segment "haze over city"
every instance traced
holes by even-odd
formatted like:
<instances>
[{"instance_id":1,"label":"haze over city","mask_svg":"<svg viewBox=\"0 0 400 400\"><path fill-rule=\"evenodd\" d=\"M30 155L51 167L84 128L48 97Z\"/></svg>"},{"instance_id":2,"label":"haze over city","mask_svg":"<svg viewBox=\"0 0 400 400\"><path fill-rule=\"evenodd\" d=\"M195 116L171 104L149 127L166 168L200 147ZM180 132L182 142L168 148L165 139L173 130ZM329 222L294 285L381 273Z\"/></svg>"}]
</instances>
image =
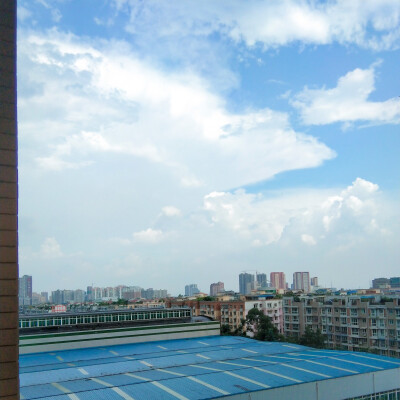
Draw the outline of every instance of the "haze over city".
<instances>
[{"instance_id":1,"label":"haze over city","mask_svg":"<svg viewBox=\"0 0 400 400\"><path fill-rule=\"evenodd\" d=\"M18 6L19 232L20 273L35 276L35 291L125 284L167 289L173 295L181 294L185 285L194 281L205 292L211 282L224 281L226 289L237 290L240 271L284 271L289 277L296 271L310 271L311 276L318 276L320 285L350 288L369 287L372 278L399 276L399 191L400 55L400 6L398 1L270 2L211 1L179 2L114 0L106 1L20 1Z\"/></svg>"}]
</instances>

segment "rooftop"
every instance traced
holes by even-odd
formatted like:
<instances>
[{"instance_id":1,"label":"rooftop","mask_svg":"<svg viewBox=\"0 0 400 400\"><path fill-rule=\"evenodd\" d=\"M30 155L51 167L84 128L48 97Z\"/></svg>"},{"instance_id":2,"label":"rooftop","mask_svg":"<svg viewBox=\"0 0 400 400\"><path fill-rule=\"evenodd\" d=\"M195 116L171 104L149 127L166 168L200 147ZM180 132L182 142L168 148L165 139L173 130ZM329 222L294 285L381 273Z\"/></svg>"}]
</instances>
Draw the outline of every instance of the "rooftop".
<instances>
[{"instance_id":1,"label":"rooftop","mask_svg":"<svg viewBox=\"0 0 400 400\"><path fill-rule=\"evenodd\" d=\"M400 360L364 353L313 349L288 343L261 342L242 337L215 336L198 339L187 339L153 342L25 355L20 355L20 372L21 398L28 399L84 400L91 399L123 399L128 400L167 399L209 399L261 391L313 382L391 370L400 376Z\"/></svg>"}]
</instances>

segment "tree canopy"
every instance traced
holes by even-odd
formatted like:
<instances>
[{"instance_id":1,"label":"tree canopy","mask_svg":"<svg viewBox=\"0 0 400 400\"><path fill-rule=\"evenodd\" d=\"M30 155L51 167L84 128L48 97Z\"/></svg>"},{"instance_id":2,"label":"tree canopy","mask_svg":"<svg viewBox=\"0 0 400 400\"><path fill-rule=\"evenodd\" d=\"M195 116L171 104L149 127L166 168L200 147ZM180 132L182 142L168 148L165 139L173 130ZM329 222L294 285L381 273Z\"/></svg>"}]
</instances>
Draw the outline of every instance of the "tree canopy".
<instances>
[{"instance_id":1,"label":"tree canopy","mask_svg":"<svg viewBox=\"0 0 400 400\"><path fill-rule=\"evenodd\" d=\"M248 312L245 322L247 331L254 333L254 339L264 341L277 341L282 339L282 337L279 333L278 329L273 324L270 318L257 308L254 308Z\"/></svg>"},{"instance_id":2,"label":"tree canopy","mask_svg":"<svg viewBox=\"0 0 400 400\"><path fill-rule=\"evenodd\" d=\"M326 336L321 333L320 328L315 331L313 331L308 325L305 330L305 332L300 338L298 343L302 345L308 346L316 348L324 348L325 346Z\"/></svg>"}]
</instances>

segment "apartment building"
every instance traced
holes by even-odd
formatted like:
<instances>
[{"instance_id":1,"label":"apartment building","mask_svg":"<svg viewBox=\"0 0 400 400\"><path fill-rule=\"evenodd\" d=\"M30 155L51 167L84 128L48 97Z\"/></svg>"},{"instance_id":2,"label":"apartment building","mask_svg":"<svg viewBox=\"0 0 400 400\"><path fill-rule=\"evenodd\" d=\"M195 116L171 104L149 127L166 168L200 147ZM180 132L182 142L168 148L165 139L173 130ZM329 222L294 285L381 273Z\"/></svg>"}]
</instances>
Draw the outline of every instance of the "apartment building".
<instances>
[{"instance_id":1,"label":"apartment building","mask_svg":"<svg viewBox=\"0 0 400 400\"><path fill-rule=\"evenodd\" d=\"M278 299L266 299L254 298L252 301L248 296L245 302L245 317L252 308L257 308L262 311L264 315L268 316L273 324L277 327L278 331L283 334L284 330L283 305L282 300Z\"/></svg>"},{"instance_id":2,"label":"apartment building","mask_svg":"<svg viewBox=\"0 0 400 400\"><path fill-rule=\"evenodd\" d=\"M219 281L220 282L214 283L213 282L210 286L210 296L215 296L219 293L225 292L224 283Z\"/></svg>"},{"instance_id":3,"label":"apartment building","mask_svg":"<svg viewBox=\"0 0 400 400\"><path fill-rule=\"evenodd\" d=\"M19 278L19 289L18 293L19 301L19 305L31 305L32 303L32 276L26 275L25 275Z\"/></svg>"},{"instance_id":4,"label":"apartment building","mask_svg":"<svg viewBox=\"0 0 400 400\"><path fill-rule=\"evenodd\" d=\"M283 272L271 272L270 275L270 282L271 286L279 290L280 289L285 290L286 288L286 280L285 273Z\"/></svg>"},{"instance_id":5,"label":"apartment building","mask_svg":"<svg viewBox=\"0 0 400 400\"><path fill-rule=\"evenodd\" d=\"M310 291L310 276L309 272L297 272L293 273L293 289L296 290L301 290L305 293L309 293Z\"/></svg>"},{"instance_id":6,"label":"apartment building","mask_svg":"<svg viewBox=\"0 0 400 400\"><path fill-rule=\"evenodd\" d=\"M253 308L257 308L263 311L264 315L270 316L272 322L278 329L280 333L283 333L283 313L282 300L278 299L267 299L256 296L247 296L241 300L209 301L203 301L180 299L166 299L166 308L175 307L179 307L186 306L192 308L192 316L206 316L219 321L223 324L228 324L233 331L241 326L241 320L246 318L248 312Z\"/></svg>"},{"instance_id":7,"label":"apartment building","mask_svg":"<svg viewBox=\"0 0 400 400\"><path fill-rule=\"evenodd\" d=\"M284 335L298 337L304 333L307 325L314 330L319 329L327 336L327 343L330 348L342 349L352 351L361 351L369 349L379 354L400 358L400 300L398 296L390 299L379 296L349 296L337 298L330 296L323 297L287 297L283 298Z\"/></svg>"}]
</instances>

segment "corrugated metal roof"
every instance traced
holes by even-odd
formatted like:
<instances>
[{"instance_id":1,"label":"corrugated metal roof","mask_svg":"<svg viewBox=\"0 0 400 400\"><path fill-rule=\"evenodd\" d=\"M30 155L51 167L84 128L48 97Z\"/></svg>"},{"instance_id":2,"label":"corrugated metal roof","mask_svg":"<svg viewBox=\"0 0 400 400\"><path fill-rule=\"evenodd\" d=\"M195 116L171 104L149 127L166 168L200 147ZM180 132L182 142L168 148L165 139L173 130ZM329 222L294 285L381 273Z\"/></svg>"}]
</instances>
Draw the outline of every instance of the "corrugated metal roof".
<instances>
[{"instance_id":1,"label":"corrugated metal roof","mask_svg":"<svg viewBox=\"0 0 400 400\"><path fill-rule=\"evenodd\" d=\"M21 397L25 399L47 399L68 400L115 399L122 400L173 399L188 400L217 398L227 395L303 383L400 367L400 360L364 353L312 349L303 346L286 343L258 342L248 338L223 336L154 342L24 355L20 355L20 373Z\"/></svg>"}]
</instances>

